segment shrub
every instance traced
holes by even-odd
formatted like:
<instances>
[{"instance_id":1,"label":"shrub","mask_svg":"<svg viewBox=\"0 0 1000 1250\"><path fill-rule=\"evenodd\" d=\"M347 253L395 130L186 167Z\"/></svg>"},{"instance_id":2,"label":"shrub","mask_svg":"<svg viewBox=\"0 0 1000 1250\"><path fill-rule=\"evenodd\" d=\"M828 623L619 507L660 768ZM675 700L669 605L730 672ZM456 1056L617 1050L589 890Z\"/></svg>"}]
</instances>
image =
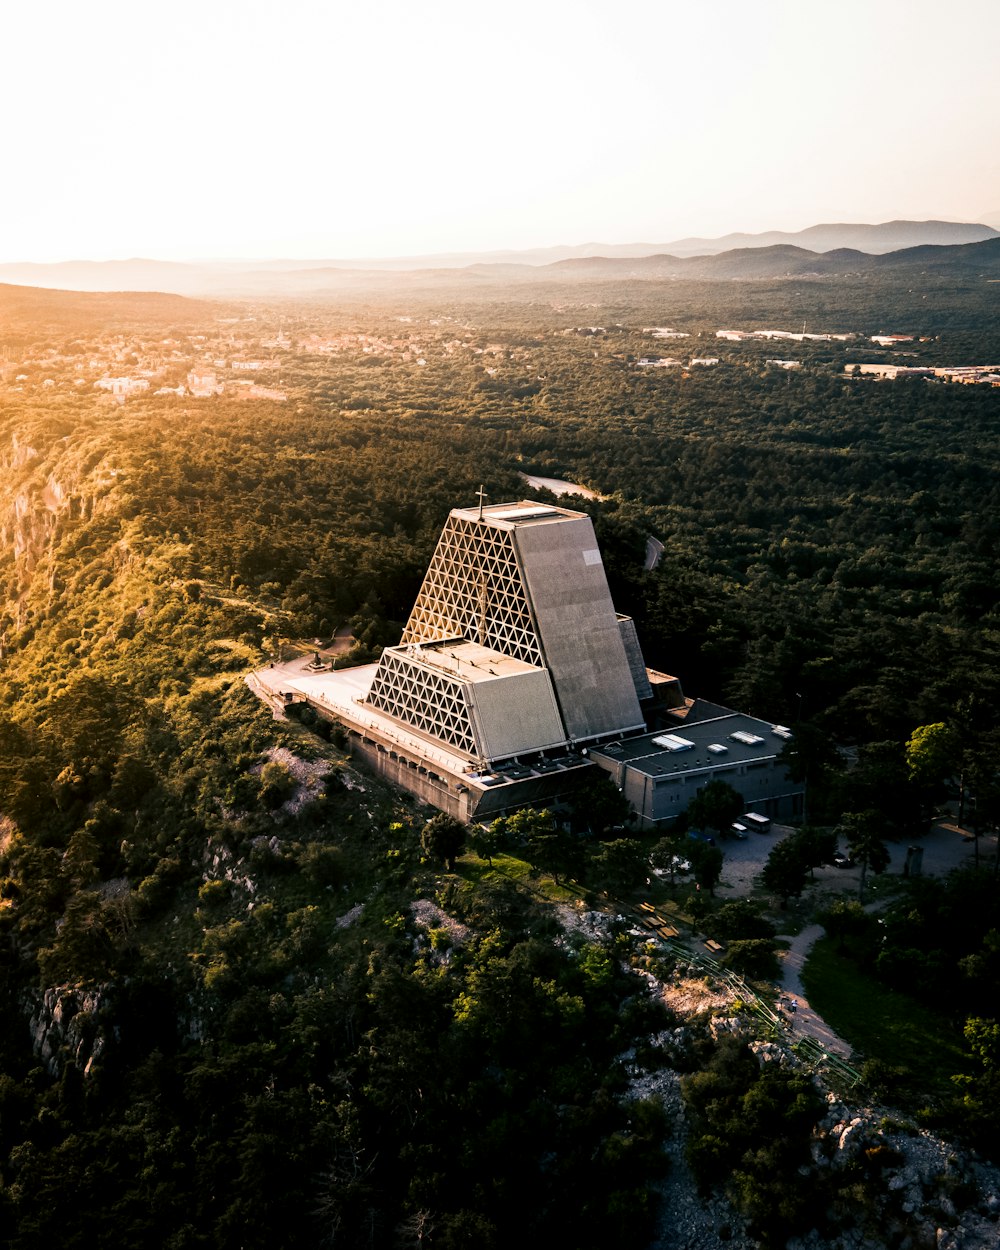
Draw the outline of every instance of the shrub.
<instances>
[{"instance_id":1,"label":"shrub","mask_svg":"<svg viewBox=\"0 0 1000 1250\"><path fill-rule=\"evenodd\" d=\"M270 761L262 768L260 776L260 797L265 806L273 810L281 806L294 792L296 788L295 778L284 765L276 761Z\"/></svg>"},{"instance_id":2,"label":"shrub","mask_svg":"<svg viewBox=\"0 0 1000 1250\"><path fill-rule=\"evenodd\" d=\"M773 941L766 939L748 939L733 942L721 960L722 966L747 977L755 979L775 979L780 971Z\"/></svg>"},{"instance_id":3,"label":"shrub","mask_svg":"<svg viewBox=\"0 0 1000 1250\"><path fill-rule=\"evenodd\" d=\"M206 906L215 907L220 905L230 897L230 888L228 883L220 879L205 881L198 889L198 902Z\"/></svg>"},{"instance_id":4,"label":"shrub","mask_svg":"<svg viewBox=\"0 0 1000 1250\"><path fill-rule=\"evenodd\" d=\"M297 855L298 865L308 881L317 887L336 887L342 882L344 875L343 855L339 847L313 842L303 846Z\"/></svg>"},{"instance_id":5,"label":"shrub","mask_svg":"<svg viewBox=\"0 0 1000 1250\"><path fill-rule=\"evenodd\" d=\"M776 934L775 926L762 916L759 906L748 900L736 900L723 904L712 918L712 933L723 941L732 941L773 938Z\"/></svg>"}]
</instances>

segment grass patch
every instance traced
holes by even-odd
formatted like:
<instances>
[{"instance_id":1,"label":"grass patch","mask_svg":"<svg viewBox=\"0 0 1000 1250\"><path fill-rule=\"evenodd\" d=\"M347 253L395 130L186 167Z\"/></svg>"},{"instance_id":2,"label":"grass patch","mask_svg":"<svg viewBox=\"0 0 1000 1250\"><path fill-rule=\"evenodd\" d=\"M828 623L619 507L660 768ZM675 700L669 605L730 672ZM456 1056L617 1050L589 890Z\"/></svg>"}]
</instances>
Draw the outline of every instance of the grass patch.
<instances>
[{"instance_id":1,"label":"grass patch","mask_svg":"<svg viewBox=\"0 0 1000 1250\"><path fill-rule=\"evenodd\" d=\"M519 882L527 881L531 874L531 869L527 862L507 854L493 854L491 864L472 852L465 852L458 860L456 866L461 876L467 880L478 882L493 877L504 876Z\"/></svg>"},{"instance_id":2,"label":"grass patch","mask_svg":"<svg viewBox=\"0 0 1000 1250\"><path fill-rule=\"evenodd\" d=\"M221 652L230 656L234 665L236 664L254 667L259 667L263 662L260 650L238 639L212 639L207 645L207 651Z\"/></svg>"},{"instance_id":3,"label":"grass patch","mask_svg":"<svg viewBox=\"0 0 1000 1250\"><path fill-rule=\"evenodd\" d=\"M586 891L576 882L561 881L558 885L550 875L544 873L536 875L529 864L513 855L503 853L493 854L491 865L471 851L460 857L456 866L461 876L466 880L478 883L503 876L528 888L535 897L558 903L574 902Z\"/></svg>"},{"instance_id":4,"label":"grass patch","mask_svg":"<svg viewBox=\"0 0 1000 1250\"><path fill-rule=\"evenodd\" d=\"M224 672L206 676L197 677L190 683L189 694L194 697L210 692L222 691L228 689L236 679L232 673Z\"/></svg>"},{"instance_id":5,"label":"grass patch","mask_svg":"<svg viewBox=\"0 0 1000 1250\"><path fill-rule=\"evenodd\" d=\"M802 981L809 1003L838 1034L866 1059L877 1059L907 1072L906 1087L916 1096L936 1095L943 1098L955 1091L948 1077L964 1069L964 1052L956 1030L950 1021L906 995L890 989L858 968L849 958L838 954L834 940L825 937L815 944L803 968Z\"/></svg>"}]
</instances>

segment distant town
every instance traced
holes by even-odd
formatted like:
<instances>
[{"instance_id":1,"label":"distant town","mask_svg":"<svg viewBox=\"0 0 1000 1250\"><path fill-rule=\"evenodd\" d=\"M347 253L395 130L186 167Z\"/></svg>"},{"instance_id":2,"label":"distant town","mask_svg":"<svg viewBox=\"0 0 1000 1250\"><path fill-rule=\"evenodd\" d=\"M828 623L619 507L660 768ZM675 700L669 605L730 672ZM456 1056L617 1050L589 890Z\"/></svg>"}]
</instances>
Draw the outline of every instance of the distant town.
<instances>
[{"instance_id":1,"label":"distant town","mask_svg":"<svg viewBox=\"0 0 1000 1250\"><path fill-rule=\"evenodd\" d=\"M844 374L889 381L898 378L921 378L952 383L1000 386L1000 364L949 366L900 364L888 361L845 363ZM813 332L778 329L719 329L714 332L717 339L734 343L782 340L803 343L850 343L867 341L883 349L890 349L914 342L927 343L931 338L900 334L875 334L867 337L855 332ZM640 368L684 368L714 366L722 363L721 357L712 356L694 356L685 361L678 358L644 355L634 362ZM689 333L666 327L646 327L643 332L657 339L677 340L691 337ZM802 360L767 358L764 364L791 370L802 368ZM592 332L600 331L600 327L590 327Z\"/></svg>"},{"instance_id":2,"label":"distant town","mask_svg":"<svg viewBox=\"0 0 1000 1250\"><path fill-rule=\"evenodd\" d=\"M265 324L253 316L216 317L214 329L192 334L175 328L160 338L118 333L33 346L0 342L0 387L9 391L99 391L108 404L121 404L141 396L286 402L300 380L290 364L327 357L367 357L418 368L460 357L480 357L485 378L494 378L511 364L531 367L535 354L532 346L497 342L453 318L397 316L398 333L347 332L304 318ZM894 333L866 335L856 332L773 329L719 328L713 338L724 344L796 343L841 345L854 355L867 343L889 354L882 360L845 361L842 371L851 378L874 380L921 378L936 382L1000 386L1000 364L943 365L898 359L906 345L933 343L932 337ZM616 340L612 354L638 369L699 369L734 363L759 364L791 371L819 363L828 368L831 362L778 357L725 357L703 351L668 356L630 351L637 335L675 344L713 334L659 326L629 327L620 324L571 326L554 333Z\"/></svg>"}]
</instances>

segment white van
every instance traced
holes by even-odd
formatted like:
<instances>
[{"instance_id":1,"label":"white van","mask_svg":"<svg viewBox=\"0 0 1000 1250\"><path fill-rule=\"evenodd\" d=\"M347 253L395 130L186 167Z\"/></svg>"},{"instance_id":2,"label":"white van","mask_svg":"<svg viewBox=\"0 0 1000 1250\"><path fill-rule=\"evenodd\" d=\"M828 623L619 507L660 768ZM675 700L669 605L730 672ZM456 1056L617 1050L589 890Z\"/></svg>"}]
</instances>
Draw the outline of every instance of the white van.
<instances>
[{"instance_id":1,"label":"white van","mask_svg":"<svg viewBox=\"0 0 1000 1250\"><path fill-rule=\"evenodd\" d=\"M749 828L755 829L759 833L764 834L769 832L771 827L771 822L770 818L755 812L747 812L739 819Z\"/></svg>"}]
</instances>

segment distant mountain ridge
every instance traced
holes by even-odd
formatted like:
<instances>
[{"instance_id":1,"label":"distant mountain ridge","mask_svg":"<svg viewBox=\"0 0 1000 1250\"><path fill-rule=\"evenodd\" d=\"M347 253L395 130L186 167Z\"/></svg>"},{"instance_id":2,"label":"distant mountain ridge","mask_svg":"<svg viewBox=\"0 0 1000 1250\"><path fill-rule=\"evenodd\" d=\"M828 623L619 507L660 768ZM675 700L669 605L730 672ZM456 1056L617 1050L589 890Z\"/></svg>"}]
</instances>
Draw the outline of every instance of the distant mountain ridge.
<instances>
[{"instance_id":1,"label":"distant mountain ridge","mask_svg":"<svg viewBox=\"0 0 1000 1250\"><path fill-rule=\"evenodd\" d=\"M152 325L182 325L204 317L205 305L174 293L152 291L82 291L0 283L0 339L5 333L15 335L25 327L45 326L53 332L60 332L77 325L83 317L93 326L107 328L123 324L129 320L141 319Z\"/></svg>"},{"instance_id":2,"label":"distant mountain ridge","mask_svg":"<svg viewBox=\"0 0 1000 1250\"><path fill-rule=\"evenodd\" d=\"M462 267L439 264L402 269L350 267L341 262L267 261L178 263L141 259L119 261L0 265L0 281L31 287L90 292L151 291L206 298L319 296L339 291L435 288L447 285L471 288L502 283L567 283L582 281L681 279L698 280L758 280L800 276L911 271L1000 276L1000 232L981 226L962 226L955 223L896 223L875 227L816 226L798 234L828 244L842 228L853 232L853 237L868 238L873 230L883 239L921 233L914 227L947 227L960 234L980 232L982 239L952 243L924 242L894 250L874 252L855 247L809 248L785 241L689 255L673 252L630 254L630 249L643 245L624 245L613 255L585 252L540 264L523 261L479 259Z\"/></svg>"},{"instance_id":3,"label":"distant mountain ridge","mask_svg":"<svg viewBox=\"0 0 1000 1250\"><path fill-rule=\"evenodd\" d=\"M857 273L945 271L957 273L1000 273L1000 234L983 241L956 245L921 245L879 255L848 248L817 252L786 244L755 248L739 248L712 255L682 257L667 255L631 259L598 257L558 262L540 272L562 271L578 278L684 278L698 280L762 279L814 275L844 275Z\"/></svg>"},{"instance_id":4,"label":"distant mountain ridge","mask_svg":"<svg viewBox=\"0 0 1000 1250\"><path fill-rule=\"evenodd\" d=\"M820 224L795 232L773 231L756 234L735 233L713 239L696 237L679 240L669 244L665 250L676 256L712 255L741 248L761 248L787 244L822 253L848 248L873 255L924 245L953 245L980 242L1000 235L992 226L979 223L958 223L932 220L921 222L898 220L874 225L861 223L834 223Z\"/></svg>"}]
</instances>

